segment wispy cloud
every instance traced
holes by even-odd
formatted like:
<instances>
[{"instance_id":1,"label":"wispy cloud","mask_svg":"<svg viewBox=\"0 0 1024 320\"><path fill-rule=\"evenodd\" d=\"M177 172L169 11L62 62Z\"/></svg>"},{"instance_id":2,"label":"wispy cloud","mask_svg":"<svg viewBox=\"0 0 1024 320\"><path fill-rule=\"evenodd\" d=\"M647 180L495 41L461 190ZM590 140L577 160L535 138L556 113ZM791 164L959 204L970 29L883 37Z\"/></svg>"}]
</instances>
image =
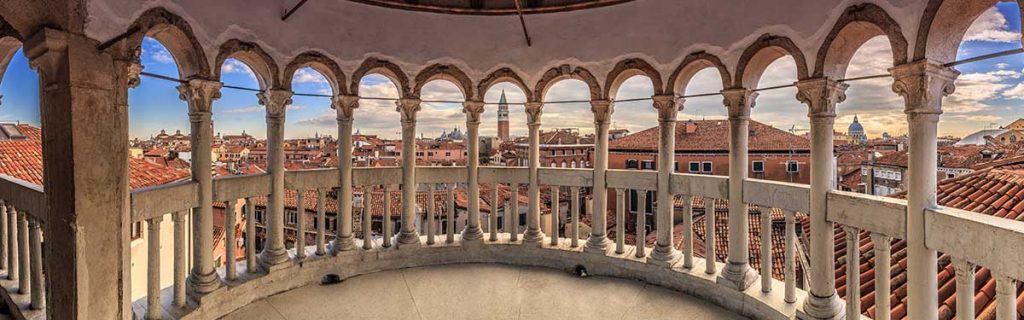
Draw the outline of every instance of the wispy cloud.
<instances>
[{"instance_id":1,"label":"wispy cloud","mask_svg":"<svg viewBox=\"0 0 1024 320\"><path fill-rule=\"evenodd\" d=\"M965 34L964 41L1004 42L1013 42L1021 40L1018 32L1011 30L1004 15L998 11L996 7L992 7L977 18Z\"/></svg>"},{"instance_id":2,"label":"wispy cloud","mask_svg":"<svg viewBox=\"0 0 1024 320\"><path fill-rule=\"evenodd\" d=\"M264 106L258 105L254 105L252 106L243 107L228 109L226 109L220 112L227 113L232 113L236 114L241 113L261 113L265 110ZM300 110L304 109L304 106L296 105L287 105L287 111Z\"/></svg>"},{"instance_id":3,"label":"wispy cloud","mask_svg":"<svg viewBox=\"0 0 1024 320\"><path fill-rule=\"evenodd\" d=\"M324 76L310 68L306 67L308 68L303 68L296 71L292 79L293 83L302 84L321 84L325 85L329 83Z\"/></svg>"},{"instance_id":4,"label":"wispy cloud","mask_svg":"<svg viewBox=\"0 0 1024 320\"><path fill-rule=\"evenodd\" d=\"M234 59L227 59L223 64L221 69L222 74L246 74L250 76L255 77L255 73L244 63L238 60Z\"/></svg>"}]
</instances>

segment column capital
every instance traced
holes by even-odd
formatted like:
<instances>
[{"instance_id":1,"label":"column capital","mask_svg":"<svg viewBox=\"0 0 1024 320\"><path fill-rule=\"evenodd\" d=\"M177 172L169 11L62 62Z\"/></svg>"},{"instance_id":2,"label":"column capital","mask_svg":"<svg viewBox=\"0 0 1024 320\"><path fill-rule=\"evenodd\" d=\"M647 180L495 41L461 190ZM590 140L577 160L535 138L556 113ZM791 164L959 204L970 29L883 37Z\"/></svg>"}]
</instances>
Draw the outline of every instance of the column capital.
<instances>
[{"instance_id":1,"label":"column capital","mask_svg":"<svg viewBox=\"0 0 1024 320\"><path fill-rule=\"evenodd\" d=\"M134 60L127 63L126 69L126 73L127 81L128 88L136 88L141 84L140 75L144 68L144 67L138 60Z\"/></svg>"},{"instance_id":2,"label":"column capital","mask_svg":"<svg viewBox=\"0 0 1024 320\"><path fill-rule=\"evenodd\" d=\"M45 84L62 79L61 75L65 75L69 72L66 59L68 54L69 34L63 31L48 28L44 28L33 35L24 42L23 47L24 54L29 60L30 67L38 72L40 77L41 82L40 91L45 90Z\"/></svg>"},{"instance_id":3,"label":"column capital","mask_svg":"<svg viewBox=\"0 0 1024 320\"><path fill-rule=\"evenodd\" d=\"M975 264L972 263L962 258L952 257L951 261L954 267L956 278L966 278L972 281L974 280L975 270Z\"/></svg>"},{"instance_id":4,"label":"column capital","mask_svg":"<svg viewBox=\"0 0 1024 320\"><path fill-rule=\"evenodd\" d=\"M997 297L1002 296L1009 297L1016 296L1016 289L1015 280L1009 276L1001 272L993 271L992 274L993 278L996 280L996 287Z\"/></svg>"},{"instance_id":5,"label":"column capital","mask_svg":"<svg viewBox=\"0 0 1024 320\"><path fill-rule=\"evenodd\" d=\"M485 105L483 101L476 101L468 100L463 103L463 107L462 112L466 114L467 118L467 125L479 125L480 121L480 116L484 111L484 105Z\"/></svg>"},{"instance_id":6,"label":"column capital","mask_svg":"<svg viewBox=\"0 0 1024 320\"><path fill-rule=\"evenodd\" d=\"M282 89L268 89L256 94L259 100L259 104L265 107L268 118L282 118L284 117L287 105L292 104L293 91Z\"/></svg>"},{"instance_id":7,"label":"column capital","mask_svg":"<svg viewBox=\"0 0 1024 320\"><path fill-rule=\"evenodd\" d=\"M952 94L955 90L954 80L961 74L954 69L929 60L922 60L894 67L889 69L894 81L892 87L893 91L903 97L906 103L905 113L909 115L938 115L942 113L941 106L942 97ZM934 117L936 122L938 117Z\"/></svg>"},{"instance_id":8,"label":"column capital","mask_svg":"<svg viewBox=\"0 0 1024 320\"><path fill-rule=\"evenodd\" d=\"M653 106L658 112L658 118L660 122L676 122L678 111L682 110L684 99L675 97L674 95L668 94L656 95L652 96Z\"/></svg>"},{"instance_id":9,"label":"column capital","mask_svg":"<svg viewBox=\"0 0 1024 320\"><path fill-rule=\"evenodd\" d=\"M400 112L401 116L401 121L403 125L407 125L414 124L416 120L416 112L421 111L421 99L415 98L401 98L396 101L396 111Z\"/></svg>"},{"instance_id":10,"label":"column capital","mask_svg":"<svg viewBox=\"0 0 1024 320\"><path fill-rule=\"evenodd\" d=\"M870 235L872 242L876 248L880 245L879 244L885 243L886 244L890 244L893 238L889 236L884 234L873 232L871 232Z\"/></svg>"},{"instance_id":11,"label":"column capital","mask_svg":"<svg viewBox=\"0 0 1024 320\"><path fill-rule=\"evenodd\" d=\"M728 110L728 118L749 119L751 110L754 107L756 98L758 93L745 88L736 88L732 89L726 89L721 91L723 98L723 103Z\"/></svg>"},{"instance_id":12,"label":"column capital","mask_svg":"<svg viewBox=\"0 0 1024 320\"><path fill-rule=\"evenodd\" d=\"M612 114L614 113L614 104L612 101L604 99L599 99L590 101L591 109L594 115L594 123L597 125L606 125L610 123Z\"/></svg>"},{"instance_id":13,"label":"column capital","mask_svg":"<svg viewBox=\"0 0 1024 320\"><path fill-rule=\"evenodd\" d=\"M860 229L855 227L849 226L842 226L843 229L847 240L856 242L859 239Z\"/></svg>"},{"instance_id":14,"label":"column capital","mask_svg":"<svg viewBox=\"0 0 1024 320\"><path fill-rule=\"evenodd\" d=\"M541 117L543 109L543 102L526 102L525 105L525 110L527 114L528 122L528 126L540 126L541 122Z\"/></svg>"},{"instance_id":15,"label":"column capital","mask_svg":"<svg viewBox=\"0 0 1024 320\"><path fill-rule=\"evenodd\" d=\"M352 121L354 110L359 107L359 97L355 95L341 94L332 97L332 101L331 108L336 110L337 114L337 121Z\"/></svg>"},{"instance_id":16,"label":"column capital","mask_svg":"<svg viewBox=\"0 0 1024 320\"><path fill-rule=\"evenodd\" d=\"M836 105L846 100L846 96L845 92L849 85L829 78L817 78L795 82L798 91L796 95L796 99L801 102L808 105L809 110L808 115L811 118L836 118Z\"/></svg>"},{"instance_id":17,"label":"column capital","mask_svg":"<svg viewBox=\"0 0 1024 320\"><path fill-rule=\"evenodd\" d=\"M188 103L189 115L209 115L211 111L213 102L221 97L221 93L222 83L217 81L196 78L188 80L177 87L180 99Z\"/></svg>"}]
</instances>

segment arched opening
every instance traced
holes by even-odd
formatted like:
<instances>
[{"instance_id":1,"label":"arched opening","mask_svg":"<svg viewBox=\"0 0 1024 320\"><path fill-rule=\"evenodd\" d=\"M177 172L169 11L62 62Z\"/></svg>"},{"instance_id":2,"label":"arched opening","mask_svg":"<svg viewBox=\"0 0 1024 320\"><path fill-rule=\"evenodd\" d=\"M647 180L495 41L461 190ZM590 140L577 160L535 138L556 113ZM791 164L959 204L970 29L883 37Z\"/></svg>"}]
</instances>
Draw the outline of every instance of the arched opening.
<instances>
[{"instance_id":1,"label":"arched opening","mask_svg":"<svg viewBox=\"0 0 1024 320\"><path fill-rule=\"evenodd\" d=\"M214 152L219 153L214 159L215 166L214 177L237 175L259 174L267 172L267 162L268 156L266 122L266 108L260 104L255 92L228 88L221 88L221 98L213 102L212 113ZM230 57L220 67L220 81L226 86L246 88L261 88L259 77L247 63Z\"/></svg>"},{"instance_id":2,"label":"arched opening","mask_svg":"<svg viewBox=\"0 0 1024 320\"><path fill-rule=\"evenodd\" d=\"M481 164L487 161L485 165L523 167L527 166L526 158L519 156L517 145L524 143L528 133L526 122L525 104L528 95L524 92L523 88L510 82L499 82L486 89L483 101L487 104L481 118L480 135L487 143L481 143L481 152L486 149L489 153L488 157L481 157Z\"/></svg>"},{"instance_id":3,"label":"arched opening","mask_svg":"<svg viewBox=\"0 0 1024 320\"><path fill-rule=\"evenodd\" d=\"M466 117L463 111L463 106L459 101L466 101L462 91L455 83L441 79L431 81L422 86L420 99L424 101L417 116L417 129L421 142L417 146L417 161L419 166L466 166L469 157L468 150L469 138L465 122ZM481 147L481 154L486 151ZM482 154L481 159L485 158Z\"/></svg>"},{"instance_id":4,"label":"arched opening","mask_svg":"<svg viewBox=\"0 0 1024 320\"><path fill-rule=\"evenodd\" d=\"M396 76L385 71L372 70L363 76L351 79L355 84L353 92L359 96L359 108L353 112L353 167L400 167L401 128L395 101L403 96L396 83ZM369 195L371 208L366 208L363 201L354 201L353 220L353 232L357 238L364 239L363 223L365 210L371 210L371 237L377 239L383 235L385 214L383 207L385 195L393 201L401 197L396 187L391 194L386 195L384 188L377 186L369 188L355 184L353 188L354 199L364 199ZM390 221L400 221L400 206L392 205L389 217Z\"/></svg>"}]
</instances>

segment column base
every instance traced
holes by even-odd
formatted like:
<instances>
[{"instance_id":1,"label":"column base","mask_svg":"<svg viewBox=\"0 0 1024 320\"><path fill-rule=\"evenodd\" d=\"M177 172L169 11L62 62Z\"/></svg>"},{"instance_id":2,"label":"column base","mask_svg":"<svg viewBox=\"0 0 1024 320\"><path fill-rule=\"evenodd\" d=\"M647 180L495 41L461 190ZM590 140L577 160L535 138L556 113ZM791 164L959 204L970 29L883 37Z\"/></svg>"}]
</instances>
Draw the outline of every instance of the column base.
<instances>
[{"instance_id":1,"label":"column base","mask_svg":"<svg viewBox=\"0 0 1024 320\"><path fill-rule=\"evenodd\" d=\"M340 237L333 241L330 250L331 254L335 255L341 252L348 251L356 250L357 246L355 245L354 236L350 235L346 237Z\"/></svg>"},{"instance_id":2,"label":"column base","mask_svg":"<svg viewBox=\"0 0 1024 320\"><path fill-rule=\"evenodd\" d=\"M797 318L807 320L816 319L842 319L846 318L845 304L833 290L833 294L829 297L819 297L810 292L802 306L797 311Z\"/></svg>"},{"instance_id":3,"label":"column base","mask_svg":"<svg viewBox=\"0 0 1024 320\"><path fill-rule=\"evenodd\" d=\"M610 247L612 247L612 241L608 239L606 235L602 235L598 236L592 235L587 241L584 246L584 252L589 253L597 254L606 255Z\"/></svg>"},{"instance_id":4,"label":"column base","mask_svg":"<svg viewBox=\"0 0 1024 320\"><path fill-rule=\"evenodd\" d=\"M528 229L523 235L523 244L533 244L540 245L544 240L545 236L543 232L538 228L536 229Z\"/></svg>"},{"instance_id":5,"label":"column base","mask_svg":"<svg viewBox=\"0 0 1024 320\"><path fill-rule=\"evenodd\" d=\"M189 285L187 287L188 292L194 295L203 295L212 292L221 287L222 284L215 270L208 274L198 274L194 272L191 272L188 278Z\"/></svg>"},{"instance_id":6,"label":"column base","mask_svg":"<svg viewBox=\"0 0 1024 320\"><path fill-rule=\"evenodd\" d=\"M659 266L670 267L679 261L682 257L681 253L677 250L670 246L666 246L656 245L652 252L648 263Z\"/></svg>"},{"instance_id":7,"label":"column base","mask_svg":"<svg viewBox=\"0 0 1024 320\"><path fill-rule=\"evenodd\" d=\"M734 289L740 291L744 291L760 278L758 272L745 263L741 264L728 262L720 275L717 279L717 283Z\"/></svg>"},{"instance_id":8,"label":"column base","mask_svg":"<svg viewBox=\"0 0 1024 320\"><path fill-rule=\"evenodd\" d=\"M282 249L275 250L271 249L266 249L262 251L258 260L259 264L264 270L269 272L279 268L277 267L283 265L291 260L286 250Z\"/></svg>"},{"instance_id":9,"label":"column base","mask_svg":"<svg viewBox=\"0 0 1024 320\"><path fill-rule=\"evenodd\" d=\"M393 243L400 247L404 247L411 246L419 247L421 244L419 233L415 232L402 232L395 236Z\"/></svg>"},{"instance_id":10,"label":"column base","mask_svg":"<svg viewBox=\"0 0 1024 320\"><path fill-rule=\"evenodd\" d=\"M474 242L482 240L484 235L482 230L479 226L473 227L467 226L462 233L462 242Z\"/></svg>"}]
</instances>

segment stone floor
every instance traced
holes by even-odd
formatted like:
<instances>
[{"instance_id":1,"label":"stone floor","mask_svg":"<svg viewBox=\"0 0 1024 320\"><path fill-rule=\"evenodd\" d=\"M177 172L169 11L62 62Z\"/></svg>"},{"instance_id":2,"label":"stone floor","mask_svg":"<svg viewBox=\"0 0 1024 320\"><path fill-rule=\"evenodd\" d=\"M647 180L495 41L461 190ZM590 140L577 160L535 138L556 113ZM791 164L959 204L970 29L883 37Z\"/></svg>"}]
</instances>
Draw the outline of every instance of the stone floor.
<instances>
[{"instance_id":1,"label":"stone floor","mask_svg":"<svg viewBox=\"0 0 1024 320\"><path fill-rule=\"evenodd\" d=\"M319 319L631 319L744 319L738 315L695 297L635 281L602 277L578 278L571 274L551 269L485 264L467 264L414 268L383 272L355 277L338 284L328 286L314 285L300 288L261 300L230 314L222 319L241 320L268 319L276 320Z\"/></svg>"}]
</instances>

